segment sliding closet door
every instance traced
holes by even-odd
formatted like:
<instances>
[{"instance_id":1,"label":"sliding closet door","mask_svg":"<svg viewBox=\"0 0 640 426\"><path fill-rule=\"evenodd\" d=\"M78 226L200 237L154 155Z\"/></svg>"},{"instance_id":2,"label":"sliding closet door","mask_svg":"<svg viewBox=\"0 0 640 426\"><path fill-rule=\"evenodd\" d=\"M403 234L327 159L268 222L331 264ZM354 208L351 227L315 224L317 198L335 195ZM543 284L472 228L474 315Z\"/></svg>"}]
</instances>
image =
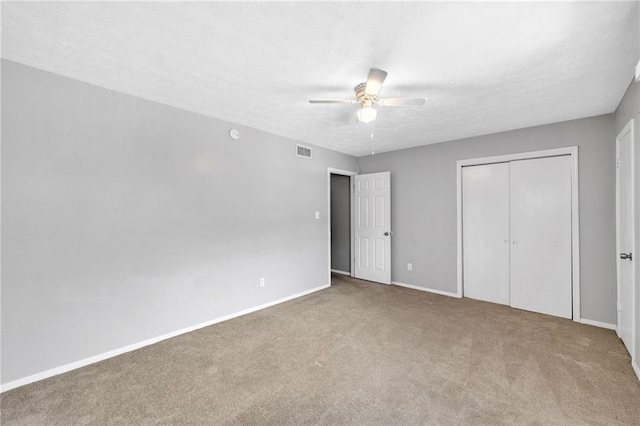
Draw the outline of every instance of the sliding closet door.
<instances>
[{"instance_id":1,"label":"sliding closet door","mask_svg":"<svg viewBox=\"0 0 640 426\"><path fill-rule=\"evenodd\" d=\"M510 213L511 235L511 307L568 318L572 318L571 250L571 156L562 156L527 160L514 161L510 163Z\"/></svg>"},{"instance_id":2,"label":"sliding closet door","mask_svg":"<svg viewBox=\"0 0 640 426\"><path fill-rule=\"evenodd\" d=\"M492 164L466 167L462 168L462 177L463 251L463 270L464 296L476 299L509 305L509 163Z\"/></svg>"}]
</instances>

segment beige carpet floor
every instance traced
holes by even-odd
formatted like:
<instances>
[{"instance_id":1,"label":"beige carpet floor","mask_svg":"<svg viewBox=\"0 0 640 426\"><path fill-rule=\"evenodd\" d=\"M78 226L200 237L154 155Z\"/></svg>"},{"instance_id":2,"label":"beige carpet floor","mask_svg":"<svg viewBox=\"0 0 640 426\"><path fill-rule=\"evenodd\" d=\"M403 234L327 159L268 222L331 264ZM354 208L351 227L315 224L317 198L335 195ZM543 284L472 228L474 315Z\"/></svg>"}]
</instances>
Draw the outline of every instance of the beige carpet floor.
<instances>
[{"instance_id":1,"label":"beige carpet floor","mask_svg":"<svg viewBox=\"0 0 640 426\"><path fill-rule=\"evenodd\" d=\"M484 424L640 424L640 383L631 369L629 356L614 332L557 318L468 299L458 299L392 286L371 283L334 275L332 288L283 304L181 336L77 370L4 393L1 398L1 425L76 424L226 424L267 425Z\"/></svg>"}]
</instances>

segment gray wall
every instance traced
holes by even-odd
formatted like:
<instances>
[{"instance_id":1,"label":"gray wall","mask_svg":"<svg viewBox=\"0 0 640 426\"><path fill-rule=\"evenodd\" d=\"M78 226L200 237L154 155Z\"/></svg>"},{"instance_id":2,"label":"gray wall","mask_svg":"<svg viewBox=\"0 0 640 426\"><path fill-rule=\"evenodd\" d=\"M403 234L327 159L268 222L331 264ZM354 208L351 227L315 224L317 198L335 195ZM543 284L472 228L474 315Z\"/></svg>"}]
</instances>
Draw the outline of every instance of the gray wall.
<instances>
[{"instance_id":1,"label":"gray wall","mask_svg":"<svg viewBox=\"0 0 640 426\"><path fill-rule=\"evenodd\" d=\"M315 147L312 160L295 157L295 141L108 90L7 61L2 61L2 383L20 378L328 284L327 167L358 171L356 158ZM231 127L240 129L241 139L233 142L227 134ZM266 277L266 287L259 288L259 277ZM321 211L321 220L314 220L314 211Z\"/></svg>"},{"instance_id":2,"label":"gray wall","mask_svg":"<svg viewBox=\"0 0 640 426\"><path fill-rule=\"evenodd\" d=\"M595 117L459 140L359 158L358 162L362 173L390 171L392 176L392 229L394 233L392 257L392 280L422 287L455 293L457 284L456 249L456 160L579 145L581 292L581 317L612 324L616 322L616 280L614 255L615 247L615 181L613 131L613 115ZM413 271L407 271L406 264L413 263Z\"/></svg>"},{"instance_id":3,"label":"gray wall","mask_svg":"<svg viewBox=\"0 0 640 426\"><path fill-rule=\"evenodd\" d=\"M341 175L331 174L331 268L343 272L351 272L351 268L350 213L350 177Z\"/></svg>"},{"instance_id":4,"label":"gray wall","mask_svg":"<svg viewBox=\"0 0 640 426\"><path fill-rule=\"evenodd\" d=\"M640 354L640 261L635 260L639 258L640 238L640 82L632 82L628 88L615 113L615 131L612 139L614 140L630 119L634 118L635 168L635 243L636 245L634 254L635 274L636 321L635 330L635 361L637 365Z\"/></svg>"},{"instance_id":5,"label":"gray wall","mask_svg":"<svg viewBox=\"0 0 640 426\"><path fill-rule=\"evenodd\" d=\"M622 130L629 120L633 118L637 120L640 113L640 82L635 82L631 81L629 86L625 94L621 100L614 114L615 120L615 133L614 137ZM636 123L636 130L640 125L640 124Z\"/></svg>"}]
</instances>

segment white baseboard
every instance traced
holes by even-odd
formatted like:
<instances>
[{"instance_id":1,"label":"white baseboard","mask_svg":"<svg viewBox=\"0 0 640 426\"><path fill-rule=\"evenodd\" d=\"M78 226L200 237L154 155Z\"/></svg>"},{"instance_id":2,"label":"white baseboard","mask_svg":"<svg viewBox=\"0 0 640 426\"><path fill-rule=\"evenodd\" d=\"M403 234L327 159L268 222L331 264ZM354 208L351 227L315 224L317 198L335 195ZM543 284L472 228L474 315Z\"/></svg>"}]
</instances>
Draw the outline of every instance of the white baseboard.
<instances>
[{"instance_id":1,"label":"white baseboard","mask_svg":"<svg viewBox=\"0 0 640 426\"><path fill-rule=\"evenodd\" d=\"M598 321L596 321L582 318L578 321L583 324L584 324L598 327L612 330L617 331L617 325Z\"/></svg>"},{"instance_id":2,"label":"white baseboard","mask_svg":"<svg viewBox=\"0 0 640 426\"><path fill-rule=\"evenodd\" d=\"M635 373L638 379L640 380L640 368L638 365L636 361L632 361L632 366Z\"/></svg>"},{"instance_id":3,"label":"white baseboard","mask_svg":"<svg viewBox=\"0 0 640 426\"><path fill-rule=\"evenodd\" d=\"M391 284L399 286L416 290L428 292L432 293L451 297L460 298L456 293L443 291L439 290L422 287L409 284L407 284L395 281L392 281Z\"/></svg>"},{"instance_id":4,"label":"white baseboard","mask_svg":"<svg viewBox=\"0 0 640 426\"><path fill-rule=\"evenodd\" d=\"M339 270L331 269L331 272L344 275L351 276L351 273L349 272Z\"/></svg>"},{"instance_id":5,"label":"white baseboard","mask_svg":"<svg viewBox=\"0 0 640 426\"><path fill-rule=\"evenodd\" d=\"M330 287L330 283L321 286L254 307L250 308L185 328L123 347L44 371L0 385L0 393L57 375L108 359L174 337L225 321L261 310L294 299L325 289Z\"/></svg>"}]
</instances>

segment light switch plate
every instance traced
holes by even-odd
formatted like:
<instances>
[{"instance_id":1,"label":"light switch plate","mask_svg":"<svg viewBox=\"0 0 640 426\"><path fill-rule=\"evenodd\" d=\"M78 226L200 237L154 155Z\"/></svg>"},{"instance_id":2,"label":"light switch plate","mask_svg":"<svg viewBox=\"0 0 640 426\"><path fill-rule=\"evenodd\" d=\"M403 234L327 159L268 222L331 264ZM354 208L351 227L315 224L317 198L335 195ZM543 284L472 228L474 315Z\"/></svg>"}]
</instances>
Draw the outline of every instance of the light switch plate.
<instances>
[{"instance_id":1,"label":"light switch plate","mask_svg":"<svg viewBox=\"0 0 640 426\"><path fill-rule=\"evenodd\" d=\"M320 213L319 211L315 211L315 218L316 220L320 219Z\"/></svg>"}]
</instances>

